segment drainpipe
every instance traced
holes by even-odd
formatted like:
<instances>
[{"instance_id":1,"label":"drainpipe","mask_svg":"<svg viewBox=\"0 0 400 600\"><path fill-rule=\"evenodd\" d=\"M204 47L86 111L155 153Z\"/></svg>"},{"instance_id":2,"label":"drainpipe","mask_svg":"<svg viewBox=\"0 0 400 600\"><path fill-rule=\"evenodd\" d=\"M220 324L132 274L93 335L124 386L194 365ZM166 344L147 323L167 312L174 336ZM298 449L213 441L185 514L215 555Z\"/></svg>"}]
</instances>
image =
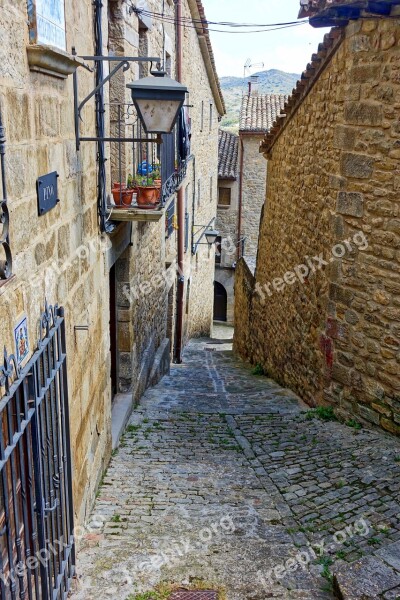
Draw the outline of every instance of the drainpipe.
<instances>
[{"instance_id":1,"label":"drainpipe","mask_svg":"<svg viewBox=\"0 0 400 600\"><path fill-rule=\"evenodd\" d=\"M178 227L177 236L178 279L177 282L177 303L176 326L175 343L174 362L180 364L182 360L183 334L183 319L184 289L185 285L184 272L184 234L185 222L184 211L185 213L183 188L181 187L178 192L177 199L177 223ZM177 0L176 5L176 28L177 78L178 82L182 83L182 0Z\"/></svg>"},{"instance_id":2,"label":"drainpipe","mask_svg":"<svg viewBox=\"0 0 400 600\"><path fill-rule=\"evenodd\" d=\"M238 261L242 256L242 250L241 252L242 244L241 240L242 234L242 216L243 194L243 177L244 155L244 148L243 139L240 135L241 152L240 165L239 190L239 200L238 223L238 235L237 258Z\"/></svg>"}]
</instances>

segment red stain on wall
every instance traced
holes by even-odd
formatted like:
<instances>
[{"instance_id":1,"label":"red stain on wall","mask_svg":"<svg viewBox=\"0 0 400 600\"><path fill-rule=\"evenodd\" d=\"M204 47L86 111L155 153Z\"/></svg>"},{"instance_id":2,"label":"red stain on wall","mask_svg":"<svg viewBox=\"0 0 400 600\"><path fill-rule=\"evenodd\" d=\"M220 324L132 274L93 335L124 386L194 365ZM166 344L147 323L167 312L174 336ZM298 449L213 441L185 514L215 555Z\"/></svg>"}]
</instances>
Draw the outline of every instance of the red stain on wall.
<instances>
[{"instance_id":1,"label":"red stain on wall","mask_svg":"<svg viewBox=\"0 0 400 600\"><path fill-rule=\"evenodd\" d=\"M326 374L330 376L332 375L333 361L334 346L332 338L324 334L322 334L320 338L320 349L323 354L325 363L326 370Z\"/></svg>"}]
</instances>

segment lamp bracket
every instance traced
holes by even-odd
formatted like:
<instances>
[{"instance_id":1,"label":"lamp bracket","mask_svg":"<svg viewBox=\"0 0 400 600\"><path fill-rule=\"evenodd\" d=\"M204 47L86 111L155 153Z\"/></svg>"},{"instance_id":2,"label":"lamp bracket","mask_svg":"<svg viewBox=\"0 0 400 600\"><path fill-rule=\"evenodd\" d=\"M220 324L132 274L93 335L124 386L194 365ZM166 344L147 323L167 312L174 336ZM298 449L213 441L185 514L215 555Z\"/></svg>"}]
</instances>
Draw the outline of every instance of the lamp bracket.
<instances>
[{"instance_id":1,"label":"lamp bracket","mask_svg":"<svg viewBox=\"0 0 400 600\"><path fill-rule=\"evenodd\" d=\"M192 253L194 256L197 252L198 246L201 245L201 241L205 236L206 232L214 223L216 218L215 217L211 219L211 221L206 225L193 225L192 230ZM201 232L202 231L201 235L195 243L195 236ZM196 231L195 232L195 227L200 228Z\"/></svg>"},{"instance_id":2,"label":"lamp bracket","mask_svg":"<svg viewBox=\"0 0 400 600\"><path fill-rule=\"evenodd\" d=\"M85 61L93 61L95 64L99 62L118 63L101 82L80 102L79 97L78 74L76 70L73 75L74 101L75 130L76 144L76 149L79 150L81 141L91 141L100 142L106 140L96 137L81 137L80 132L80 125L82 109L92 97L122 69L125 73L130 67L130 63L140 62L160 63L160 57L132 57L110 56L78 56ZM110 139L106 141L119 141L130 142L133 140L127 139ZM72 54L77 57L76 49L72 47ZM89 70L93 70L89 66L85 65ZM143 142L154 140L141 140Z\"/></svg>"}]
</instances>

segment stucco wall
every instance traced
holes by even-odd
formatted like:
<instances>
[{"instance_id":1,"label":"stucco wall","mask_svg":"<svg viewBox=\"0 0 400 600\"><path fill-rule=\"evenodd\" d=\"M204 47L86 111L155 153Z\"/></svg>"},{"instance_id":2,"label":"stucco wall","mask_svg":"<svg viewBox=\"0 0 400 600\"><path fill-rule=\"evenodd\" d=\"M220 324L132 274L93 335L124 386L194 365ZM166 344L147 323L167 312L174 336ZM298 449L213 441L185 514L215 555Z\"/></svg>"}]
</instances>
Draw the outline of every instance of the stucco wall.
<instances>
[{"instance_id":1,"label":"stucco wall","mask_svg":"<svg viewBox=\"0 0 400 600\"><path fill-rule=\"evenodd\" d=\"M345 39L277 139L269 156L267 200L261 224L255 287L252 294L250 319L247 323L238 312L235 342L236 351L253 362L262 364L267 373L300 394L310 404L331 403L342 416L354 415L357 420L370 422L396 434L400 434L400 416L399 243L399 102L400 98L399 45L400 19L366 20L350 24L345 31ZM247 296L246 281L242 276L235 287L238 307ZM314 257L324 258L325 265Z\"/></svg>"}]
</instances>

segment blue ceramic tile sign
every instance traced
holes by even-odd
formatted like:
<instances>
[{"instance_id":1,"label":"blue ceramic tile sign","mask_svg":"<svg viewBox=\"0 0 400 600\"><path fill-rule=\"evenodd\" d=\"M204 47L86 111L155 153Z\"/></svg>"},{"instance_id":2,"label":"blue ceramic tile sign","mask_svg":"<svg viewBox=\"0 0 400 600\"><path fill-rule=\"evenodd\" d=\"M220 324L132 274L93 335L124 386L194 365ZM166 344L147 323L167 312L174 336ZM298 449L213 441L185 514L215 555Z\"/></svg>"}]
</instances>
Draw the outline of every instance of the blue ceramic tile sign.
<instances>
[{"instance_id":1,"label":"blue ceramic tile sign","mask_svg":"<svg viewBox=\"0 0 400 600\"><path fill-rule=\"evenodd\" d=\"M30 20L30 34L31 42L40 44L44 44L56 47L65 50L66 46L65 21L65 13L64 0L28 0L28 9Z\"/></svg>"}]
</instances>

